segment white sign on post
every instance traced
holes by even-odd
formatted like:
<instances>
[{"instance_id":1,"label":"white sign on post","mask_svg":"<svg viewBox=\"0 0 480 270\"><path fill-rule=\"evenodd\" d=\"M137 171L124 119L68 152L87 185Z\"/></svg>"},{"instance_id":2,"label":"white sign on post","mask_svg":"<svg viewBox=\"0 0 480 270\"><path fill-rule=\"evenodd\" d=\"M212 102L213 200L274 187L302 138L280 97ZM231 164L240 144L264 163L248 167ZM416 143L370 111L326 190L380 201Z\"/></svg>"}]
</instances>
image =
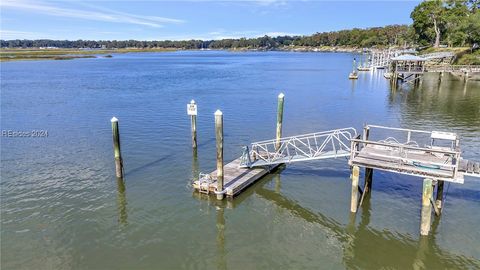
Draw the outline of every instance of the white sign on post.
<instances>
[{"instance_id":1,"label":"white sign on post","mask_svg":"<svg viewBox=\"0 0 480 270\"><path fill-rule=\"evenodd\" d=\"M187 114L190 115L197 115L197 105L194 103L189 103L191 104L187 104Z\"/></svg>"}]
</instances>

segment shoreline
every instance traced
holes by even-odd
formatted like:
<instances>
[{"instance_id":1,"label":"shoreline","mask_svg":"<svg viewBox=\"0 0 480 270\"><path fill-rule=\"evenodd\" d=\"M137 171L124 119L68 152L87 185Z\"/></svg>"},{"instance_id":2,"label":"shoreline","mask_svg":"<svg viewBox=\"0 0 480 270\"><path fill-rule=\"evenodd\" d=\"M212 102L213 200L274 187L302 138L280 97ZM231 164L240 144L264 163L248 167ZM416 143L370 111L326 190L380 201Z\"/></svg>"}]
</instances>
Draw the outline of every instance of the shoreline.
<instances>
[{"instance_id":1,"label":"shoreline","mask_svg":"<svg viewBox=\"0 0 480 270\"><path fill-rule=\"evenodd\" d=\"M160 48L153 48L139 49L135 48L115 49L82 49L68 48L64 49L56 48L15 48L11 49L0 49L0 62L26 61L45 60L70 60L84 58L101 58L99 57L111 58L113 53L133 53L156 52L194 51L202 51L202 49L192 49ZM359 53L363 52L363 48L361 49L354 47L331 47L327 46L319 47L314 47L298 46L296 47L262 48L223 48L208 49L206 50L211 51L250 52L264 52L271 51L294 52L338 52Z\"/></svg>"},{"instance_id":2,"label":"shoreline","mask_svg":"<svg viewBox=\"0 0 480 270\"><path fill-rule=\"evenodd\" d=\"M204 49L166 48L144 48L140 49L136 48L108 49L96 49L56 48L2 48L0 51L0 62L26 61L47 60L69 60L87 58L113 58L111 54L157 52L195 51L203 51ZM208 51L252 52L267 52L271 51L288 52L316 52L361 53L367 50L383 48L365 48L341 46L336 47L328 46L322 46L318 47L310 46L285 46L274 48L220 48L205 49ZM480 58L480 52L476 52L470 53L468 48L462 47L455 47L451 48L440 48L442 49L428 48L420 51L423 53L427 53L441 51L453 51L457 56L459 64L469 64L464 62L472 61L476 64L475 58ZM471 58L466 61L465 58Z\"/></svg>"}]
</instances>

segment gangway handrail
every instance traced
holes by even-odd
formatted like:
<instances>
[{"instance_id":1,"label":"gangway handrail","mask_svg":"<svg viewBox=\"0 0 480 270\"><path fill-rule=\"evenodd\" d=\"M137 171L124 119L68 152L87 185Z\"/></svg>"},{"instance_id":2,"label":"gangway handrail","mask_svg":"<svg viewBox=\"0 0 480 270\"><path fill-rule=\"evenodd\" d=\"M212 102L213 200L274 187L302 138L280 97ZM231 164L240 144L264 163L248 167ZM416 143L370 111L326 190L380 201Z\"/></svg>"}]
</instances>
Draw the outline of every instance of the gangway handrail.
<instances>
[{"instance_id":1,"label":"gangway handrail","mask_svg":"<svg viewBox=\"0 0 480 270\"><path fill-rule=\"evenodd\" d=\"M351 127L347 128L337 129L332 130L317 132L310 133L306 134L303 134L295 136L284 137L280 138L280 141L282 141L295 138L301 138L313 136L313 135L322 136L328 135L336 131L351 131L356 135L352 136L355 137L357 134L357 132L355 128ZM270 142L275 141L276 143L277 139L270 139L268 140L259 141L251 143L252 144L261 144Z\"/></svg>"},{"instance_id":2,"label":"gangway handrail","mask_svg":"<svg viewBox=\"0 0 480 270\"><path fill-rule=\"evenodd\" d=\"M356 136L358 132L352 127L339 129L324 131L280 138L261 141L251 143L250 148L246 147L242 156L241 162L241 166L246 167L271 165L281 163L287 163L301 161L340 157L342 156L346 157L350 155L350 140Z\"/></svg>"},{"instance_id":3,"label":"gangway handrail","mask_svg":"<svg viewBox=\"0 0 480 270\"><path fill-rule=\"evenodd\" d=\"M418 130L412 129L400 128L390 127L378 125L374 125L368 124L370 125L366 125L366 127L382 129L395 130L400 131L404 131L408 132L408 131L412 132L419 133L431 134L431 131Z\"/></svg>"},{"instance_id":4,"label":"gangway handrail","mask_svg":"<svg viewBox=\"0 0 480 270\"><path fill-rule=\"evenodd\" d=\"M367 140L359 139L352 139L351 141L353 142L376 145L394 147L400 147L406 149L421 151L438 153L451 154L452 155L461 153L460 151L456 151L433 148L419 147L411 146L407 144L399 143L391 143Z\"/></svg>"}]
</instances>

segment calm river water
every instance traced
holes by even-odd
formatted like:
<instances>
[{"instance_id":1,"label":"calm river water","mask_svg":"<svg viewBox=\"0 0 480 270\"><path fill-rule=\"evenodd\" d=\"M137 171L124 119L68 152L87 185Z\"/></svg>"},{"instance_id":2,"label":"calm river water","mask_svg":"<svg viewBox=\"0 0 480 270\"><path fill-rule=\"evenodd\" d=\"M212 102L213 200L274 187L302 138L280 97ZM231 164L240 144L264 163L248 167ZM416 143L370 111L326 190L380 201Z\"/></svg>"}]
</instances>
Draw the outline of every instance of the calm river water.
<instances>
[{"instance_id":1,"label":"calm river water","mask_svg":"<svg viewBox=\"0 0 480 270\"><path fill-rule=\"evenodd\" d=\"M275 134L276 98L282 90L285 95L284 136L352 126L360 131L364 123L419 129L452 131L460 133L464 158L480 160L480 82L460 80L448 75L439 83L437 74L427 75L419 86L403 85L393 92L380 71L361 73L358 81L348 81L353 55L344 53L232 52L199 51L188 52L120 54L112 58L84 59L68 61L32 61L1 63L1 129L16 131L47 130L49 137L25 138L1 137L1 269L373 269L386 268L407 269L480 268L480 181L468 177L463 184L445 185L447 195L443 217L435 220L430 237L420 239L419 232L422 183L420 178L375 171L372 195L366 200L354 219L350 215L350 191L349 168L345 159L290 164L280 171L268 176L233 201L219 203L213 198L197 196L190 186L194 173L211 171L215 168L214 110L222 109L224 116L226 162L238 157L248 142L273 138ZM119 118L126 177L124 186L115 179L110 120L113 115ZM193 160L190 144L190 123L185 106L192 98L198 102L198 158Z\"/></svg>"}]
</instances>

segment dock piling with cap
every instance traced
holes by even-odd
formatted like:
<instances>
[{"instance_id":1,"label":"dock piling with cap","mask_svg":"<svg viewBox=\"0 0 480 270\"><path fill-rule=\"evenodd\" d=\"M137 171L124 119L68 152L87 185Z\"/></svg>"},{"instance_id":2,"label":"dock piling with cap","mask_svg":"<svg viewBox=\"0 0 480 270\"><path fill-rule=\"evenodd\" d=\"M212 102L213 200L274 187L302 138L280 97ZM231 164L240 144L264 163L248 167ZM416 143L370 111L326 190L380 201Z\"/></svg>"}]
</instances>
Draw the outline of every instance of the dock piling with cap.
<instances>
[{"instance_id":1,"label":"dock piling with cap","mask_svg":"<svg viewBox=\"0 0 480 270\"><path fill-rule=\"evenodd\" d=\"M277 139L276 147L277 151L280 147L280 139L282 136L282 126L283 120L284 100L284 94L282 93L281 92L278 96L277 115L276 134L276 141Z\"/></svg>"},{"instance_id":2,"label":"dock piling with cap","mask_svg":"<svg viewBox=\"0 0 480 270\"><path fill-rule=\"evenodd\" d=\"M222 200L224 196L223 192L224 186L223 187L224 181L224 173L223 168L224 170L223 159L223 113L219 110L217 110L214 115L215 115L215 123L216 145L216 153L217 175L217 186L216 190L217 194L217 199Z\"/></svg>"},{"instance_id":3,"label":"dock piling with cap","mask_svg":"<svg viewBox=\"0 0 480 270\"><path fill-rule=\"evenodd\" d=\"M121 154L120 145L120 139L118 123L118 119L114 116L111 120L112 129L113 141L114 155L116 170L116 177L119 178L123 178L124 173L123 166L123 162Z\"/></svg>"},{"instance_id":4,"label":"dock piling with cap","mask_svg":"<svg viewBox=\"0 0 480 270\"><path fill-rule=\"evenodd\" d=\"M192 148L195 149L197 148L197 133L196 122L197 110L197 106L193 98L189 104L187 104L187 114L190 115L191 119L191 132Z\"/></svg>"}]
</instances>

